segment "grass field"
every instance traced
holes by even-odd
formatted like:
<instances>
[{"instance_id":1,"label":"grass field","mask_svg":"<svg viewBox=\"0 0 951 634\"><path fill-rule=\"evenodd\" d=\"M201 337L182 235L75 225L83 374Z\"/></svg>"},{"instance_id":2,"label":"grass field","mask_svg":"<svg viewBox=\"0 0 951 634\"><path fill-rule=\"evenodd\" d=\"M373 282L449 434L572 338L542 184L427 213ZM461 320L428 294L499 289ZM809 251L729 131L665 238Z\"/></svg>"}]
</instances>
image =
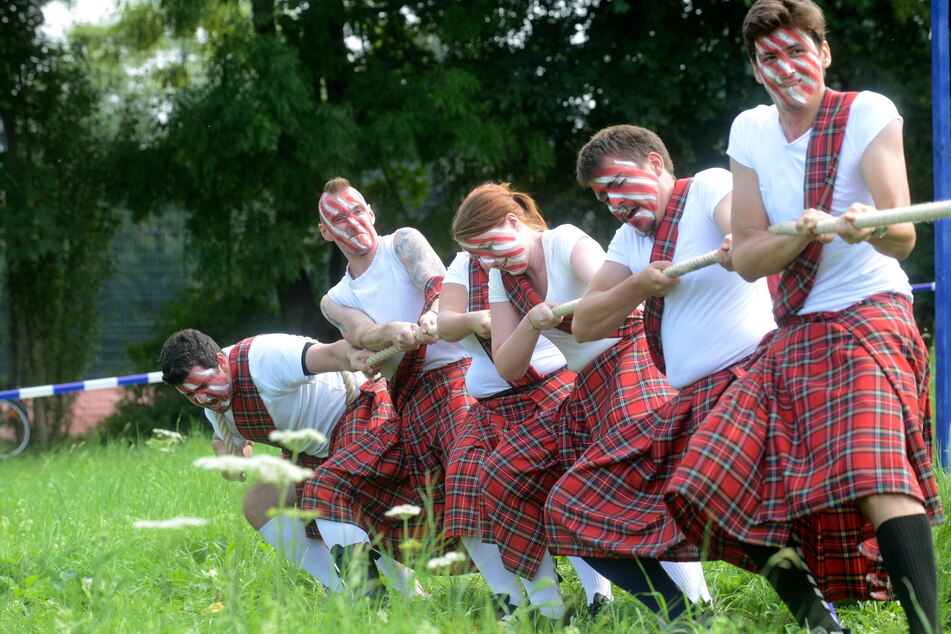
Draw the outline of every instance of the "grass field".
<instances>
[{"instance_id":1,"label":"grass field","mask_svg":"<svg viewBox=\"0 0 951 634\"><path fill-rule=\"evenodd\" d=\"M334 632L533 632L528 618L501 626L485 606L490 592L478 575L436 576L420 572L430 598L412 600L392 595L384 609L325 593L319 584L286 564L243 520L239 503L248 483L232 483L192 465L194 459L211 453L208 439L196 434L181 444L162 448L141 443L81 444L50 453L29 453L0 463L0 632ZM718 614L709 632L798 632L798 628L762 579L718 562L704 564ZM618 589L615 602L595 619L576 617L564 630L570 632L658 632L651 615ZM904 615L895 603L853 602L836 606L852 632L895 632L904 629ZM949 579L951 575L951 529L940 527L935 532L945 624L949 624ZM208 524L171 530L134 528L136 520L158 520L184 516L207 518ZM584 606L584 594L570 566L560 565L566 600ZM943 499L949 500L949 478L942 477Z\"/></svg>"}]
</instances>

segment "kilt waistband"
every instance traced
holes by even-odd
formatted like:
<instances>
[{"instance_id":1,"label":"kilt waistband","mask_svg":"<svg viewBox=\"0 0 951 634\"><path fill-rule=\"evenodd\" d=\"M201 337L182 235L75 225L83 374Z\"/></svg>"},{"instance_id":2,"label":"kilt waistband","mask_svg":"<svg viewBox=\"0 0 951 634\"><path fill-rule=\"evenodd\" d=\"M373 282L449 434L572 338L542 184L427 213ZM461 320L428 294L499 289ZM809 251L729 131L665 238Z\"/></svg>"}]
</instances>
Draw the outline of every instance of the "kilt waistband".
<instances>
[{"instance_id":1,"label":"kilt waistband","mask_svg":"<svg viewBox=\"0 0 951 634\"><path fill-rule=\"evenodd\" d=\"M905 295L892 291L872 295L839 311L828 311L795 315L790 315L784 318L778 326L781 327L812 323L834 321L838 315L862 307L882 303L899 303L904 305L911 311L911 302Z\"/></svg>"},{"instance_id":2,"label":"kilt waistband","mask_svg":"<svg viewBox=\"0 0 951 634\"><path fill-rule=\"evenodd\" d=\"M530 393L550 379L564 374L571 371L565 366L562 367L540 377L537 381L527 384L501 391L475 400L480 402L495 399L503 398L528 392Z\"/></svg>"}]
</instances>

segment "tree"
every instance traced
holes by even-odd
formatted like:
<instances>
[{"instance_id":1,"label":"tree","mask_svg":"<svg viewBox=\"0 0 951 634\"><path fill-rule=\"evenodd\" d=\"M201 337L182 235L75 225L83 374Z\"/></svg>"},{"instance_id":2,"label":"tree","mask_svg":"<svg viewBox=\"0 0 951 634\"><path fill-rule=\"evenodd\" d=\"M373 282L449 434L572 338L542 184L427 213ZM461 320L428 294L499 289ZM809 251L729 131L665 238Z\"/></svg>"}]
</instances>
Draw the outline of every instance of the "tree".
<instances>
[{"instance_id":1,"label":"tree","mask_svg":"<svg viewBox=\"0 0 951 634\"><path fill-rule=\"evenodd\" d=\"M110 263L106 251L113 232L114 218L111 208L104 202L102 163L105 142L97 118L98 95L90 86L81 52L48 42L37 31L42 22L41 3L35 0L16 0L0 6L0 39L6 46L0 69L0 114L5 122L9 149L3 159L0 186L7 196L0 220L0 239L10 332L8 381L19 386L62 382L80 376L94 352L89 345L97 325L98 294ZM34 422L39 442L46 444L62 436L67 429L71 398L59 397L34 401Z\"/></svg>"}]
</instances>

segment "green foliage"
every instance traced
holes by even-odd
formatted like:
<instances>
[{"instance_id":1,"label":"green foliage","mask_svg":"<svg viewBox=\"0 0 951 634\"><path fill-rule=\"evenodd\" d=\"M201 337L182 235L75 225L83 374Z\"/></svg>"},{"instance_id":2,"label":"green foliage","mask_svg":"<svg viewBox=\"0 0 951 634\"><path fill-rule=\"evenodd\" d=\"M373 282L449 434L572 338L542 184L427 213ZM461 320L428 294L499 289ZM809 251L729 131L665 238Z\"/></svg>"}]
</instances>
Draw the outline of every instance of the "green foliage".
<instances>
[{"instance_id":1,"label":"green foliage","mask_svg":"<svg viewBox=\"0 0 951 634\"><path fill-rule=\"evenodd\" d=\"M0 41L13 43L12 55L3 57L7 73L0 76L0 113L4 118L10 151L1 159L0 188L7 198L0 219L0 249L5 262L3 281L8 298L10 381L15 385L33 385L76 380L96 352L87 344L98 327L98 295L111 263L106 251L116 223L113 210L104 202L102 160L107 142L98 114L98 94L89 81L88 67L79 48L61 48L36 36L38 3L21 0L0 8ZM59 398L38 402L34 415L37 441L44 444L64 434L72 398Z\"/></svg>"}]
</instances>

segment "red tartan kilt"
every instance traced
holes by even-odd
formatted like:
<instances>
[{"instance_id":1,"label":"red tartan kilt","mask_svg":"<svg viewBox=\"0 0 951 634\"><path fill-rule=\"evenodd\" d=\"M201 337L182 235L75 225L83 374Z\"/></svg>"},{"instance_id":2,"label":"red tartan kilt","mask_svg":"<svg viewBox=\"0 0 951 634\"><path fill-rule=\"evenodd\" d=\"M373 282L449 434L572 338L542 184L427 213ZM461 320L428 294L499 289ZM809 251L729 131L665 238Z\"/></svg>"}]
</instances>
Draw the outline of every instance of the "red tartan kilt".
<instances>
[{"instance_id":1,"label":"red tartan kilt","mask_svg":"<svg viewBox=\"0 0 951 634\"><path fill-rule=\"evenodd\" d=\"M500 440L524 422L535 418L537 412L558 405L569 393L574 374L565 368L548 375L535 384L507 391L500 395L480 399L472 407L451 451L446 478L446 513L444 519L445 534L450 537L476 537L486 542L494 541L490 523L483 507L483 492L479 482L483 465Z\"/></svg>"},{"instance_id":2,"label":"red tartan kilt","mask_svg":"<svg viewBox=\"0 0 951 634\"><path fill-rule=\"evenodd\" d=\"M583 556L648 556L664 560L697 561L700 554L697 548L686 542L662 498L669 477L681 459L691 434L736 377L742 374L743 362L739 362L685 388L659 408L641 418L631 418L596 440L584 453L581 458L553 487L546 504L546 520L549 534L562 536L552 544L553 554Z\"/></svg>"},{"instance_id":3,"label":"red tartan kilt","mask_svg":"<svg viewBox=\"0 0 951 634\"><path fill-rule=\"evenodd\" d=\"M557 410L550 410L518 431L516 435L501 443L487 461L481 482L487 511L493 522L493 530L506 568L526 578L534 578L544 553L552 546L572 545L571 536L565 531L550 532L545 527L544 507L550 490L564 473L575 464L591 442L627 420L640 417L661 405L675 393L650 358L642 332L638 329L632 337L624 339L603 353L578 373L571 392ZM642 322L637 320L638 328L642 329Z\"/></svg>"},{"instance_id":4,"label":"red tartan kilt","mask_svg":"<svg viewBox=\"0 0 951 634\"><path fill-rule=\"evenodd\" d=\"M476 401L467 392L465 386L465 374L472 359L466 358L429 371L419 378L416 389L408 396L404 407L399 414L402 427L402 433L412 482L419 495L431 498L436 528L441 530L442 518L445 507L445 473L452 449L468 416L468 410Z\"/></svg>"},{"instance_id":5,"label":"red tartan kilt","mask_svg":"<svg viewBox=\"0 0 951 634\"><path fill-rule=\"evenodd\" d=\"M755 569L736 546L736 540L781 547L796 539L802 544L807 563L829 600L883 598L884 571L871 528L860 513L854 501L873 494L896 493L920 499L934 523L944 516L933 474L927 352L914 325L909 300L890 294L874 296L841 312L797 317L764 339L754 364L726 393L689 442L688 450L670 481L665 498L687 538L708 550L710 557ZM714 520L713 531L705 531L706 516Z\"/></svg>"},{"instance_id":6,"label":"red tartan kilt","mask_svg":"<svg viewBox=\"0 0 951 634\"><path fill-rule=\"evenodd\" d=\"M385 380L365 384L335 428L331 441L331 456L320 463L313 476L298 489L301 509L318 511L320 518L361 526L395 552L404 537L404 527L401 520L384 516L387 510L400 504L412 504L425 508L413 490L401 439L401 426L392 407ZM422 513L409 526L414 533L426 522ZM320 538L314 522L307 525L308 537Z\"/></svg>"}]
</instances>

